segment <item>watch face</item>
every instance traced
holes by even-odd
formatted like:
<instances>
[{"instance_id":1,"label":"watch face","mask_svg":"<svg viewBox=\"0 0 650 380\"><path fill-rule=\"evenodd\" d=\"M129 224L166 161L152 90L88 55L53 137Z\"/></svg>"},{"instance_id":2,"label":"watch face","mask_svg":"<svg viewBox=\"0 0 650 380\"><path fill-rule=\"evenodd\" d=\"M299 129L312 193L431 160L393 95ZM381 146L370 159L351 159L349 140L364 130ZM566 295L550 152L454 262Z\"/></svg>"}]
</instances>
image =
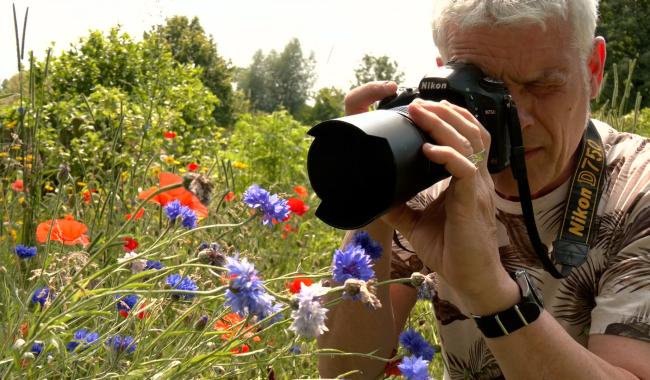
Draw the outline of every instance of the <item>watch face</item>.
<instances>
[{"instance_id":1,"label":"watch face","mask_svg":"<svg viewBox=\"0 0 650 380\"><path fill-rule=\"evenodd\" d=\"M535 287L532 281L529 277L526 271L521 270L514 273L515 280L520 288L521 292L522 300L527 299L536 303L543 307L543 298L541 293Z\"/></svg>"}]
</instances>

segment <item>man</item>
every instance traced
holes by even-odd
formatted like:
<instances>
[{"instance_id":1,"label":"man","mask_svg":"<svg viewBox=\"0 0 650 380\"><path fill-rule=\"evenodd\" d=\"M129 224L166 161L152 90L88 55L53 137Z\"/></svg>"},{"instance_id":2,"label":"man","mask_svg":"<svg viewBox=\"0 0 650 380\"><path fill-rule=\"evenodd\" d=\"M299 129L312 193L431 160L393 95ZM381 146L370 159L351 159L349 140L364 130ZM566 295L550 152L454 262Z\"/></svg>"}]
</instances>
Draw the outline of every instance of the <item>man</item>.
<instances>
[{"instance_id":1,"label":"man","mask_svg":"<svg viewBox=\"0 0 650 380\"><path fill-rule=\"evenodd\" d=\"M616 132L604 123L594 122L604 145L606 182L597 212L597 223L586 262L572 270L568 277L558 280L545 271L528 238L520 206L517 183L509 169L491 176L484 160L476 162L490 146L490 135L467 110L446 102L417 101L408 107L414 122L438 144L424 144L422 151L431 161L445 166L452 178L438 184L364 228L389 252L394 229L402 233L401 247L393 245L393 256L386 254L374 265L379 280L409 276L412 271L435 272L436 290L433 299L446 369L445 379L650 379L650 174L650 148L642 137ZM579 164L579 147L589 121L589 102L600 90L605 60L605 39L594 36L597 14L597 0L455 0L436 0L434 39L444 61L476 64L486 75L504 81L516 104L525 148L525 159L538 229L543 243L550 252L560 229L571 180ZM389 358L397 344L397 339L416 300L416 290L401 284L377 289L384 307L374 312L352 302L340 303L328 313L330 331L319 338L319 346ZM523 289L513 278L513 272L524 268L545 300L539 316L521 318L526 323L504 326L489 338L472 316L490 318L521 305ZM373 378L382 373L386 363L354 356L321 356L319 366L322 376L331 377L356 369L358 378ZM396 92L396 83L371 83L352 90L345 99L347 114L364 112L374 102Z\"/></svg>"}]
</instances>

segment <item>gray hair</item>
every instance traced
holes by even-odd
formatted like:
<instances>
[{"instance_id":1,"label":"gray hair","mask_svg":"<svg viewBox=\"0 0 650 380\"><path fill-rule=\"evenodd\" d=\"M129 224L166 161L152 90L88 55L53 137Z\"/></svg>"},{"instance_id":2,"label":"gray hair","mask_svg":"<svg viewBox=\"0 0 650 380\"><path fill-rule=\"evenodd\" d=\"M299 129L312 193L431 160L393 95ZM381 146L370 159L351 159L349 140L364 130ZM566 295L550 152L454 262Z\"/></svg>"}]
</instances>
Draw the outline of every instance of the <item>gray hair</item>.
<instances>
[{"instance_id":1,"label":"gray hair","mask_svg":"<svg viewBox=\"0 0 650 380\"><path fill-rule=\"evenodd\" d=\"M598 15L598 0L434 0L434 13L432 29L434 41L443 57L446 58L446 48L447 28L453 25L463 28L475 27L489 25L502 26L528 24L537 24L545 28L549 20L566 20L570 25L572 32L572 45L578 49L582 58L586 59L593 46L593 41Z\"/></svg>"}]
</instances>

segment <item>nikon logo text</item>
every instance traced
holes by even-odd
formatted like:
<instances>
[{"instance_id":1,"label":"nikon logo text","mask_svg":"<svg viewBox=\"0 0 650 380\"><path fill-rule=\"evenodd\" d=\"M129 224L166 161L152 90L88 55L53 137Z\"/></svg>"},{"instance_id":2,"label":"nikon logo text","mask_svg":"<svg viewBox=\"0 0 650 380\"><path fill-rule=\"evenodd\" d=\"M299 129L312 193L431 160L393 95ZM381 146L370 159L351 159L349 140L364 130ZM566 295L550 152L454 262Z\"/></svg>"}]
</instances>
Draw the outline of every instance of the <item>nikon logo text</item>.
<instances>
[{"instance_id":1,"label":"nikon logo text","mask_svg":"<svg viewBox=\"0 0 650 380\"><path fill-rule=\"evenodd\" d=\"M422 90L443 90L447 89L447 83L435 82L425 82L423 83L422 84Z\"/></svg>"},{"instance_id":2,"label":"nikon logo text","mask_svg":"<svg viewBox=\"0 0 650 380\"><path fill-rule=\"evenodd\" d=\"M593 192L585 187L581 189L580 197L578 201L577 208L572 211L572 213L569 231L576 236L583 237L586 223L589 216L589 209L591 204L592 196Z\"/></svg>"}]
</instances>

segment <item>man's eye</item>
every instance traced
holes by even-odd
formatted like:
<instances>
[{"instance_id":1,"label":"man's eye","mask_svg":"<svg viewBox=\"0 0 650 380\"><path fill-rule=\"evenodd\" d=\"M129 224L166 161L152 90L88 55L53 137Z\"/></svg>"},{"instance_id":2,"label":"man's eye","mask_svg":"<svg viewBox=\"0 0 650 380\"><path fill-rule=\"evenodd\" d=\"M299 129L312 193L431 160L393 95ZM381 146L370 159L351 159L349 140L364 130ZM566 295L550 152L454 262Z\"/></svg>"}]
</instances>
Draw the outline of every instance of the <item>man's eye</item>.
<instances>
[{"instance_id":1,"label":"man's eye","mask_svg":"<svg viewBox=\"0 0 650 380\"><path fill-rule=\"evenodd\" d=\"M539 92L552 92L557 90L561 88L563 84L555 83L532 83L526 86L529 90Z\"/></svg>"}]
</instances>

